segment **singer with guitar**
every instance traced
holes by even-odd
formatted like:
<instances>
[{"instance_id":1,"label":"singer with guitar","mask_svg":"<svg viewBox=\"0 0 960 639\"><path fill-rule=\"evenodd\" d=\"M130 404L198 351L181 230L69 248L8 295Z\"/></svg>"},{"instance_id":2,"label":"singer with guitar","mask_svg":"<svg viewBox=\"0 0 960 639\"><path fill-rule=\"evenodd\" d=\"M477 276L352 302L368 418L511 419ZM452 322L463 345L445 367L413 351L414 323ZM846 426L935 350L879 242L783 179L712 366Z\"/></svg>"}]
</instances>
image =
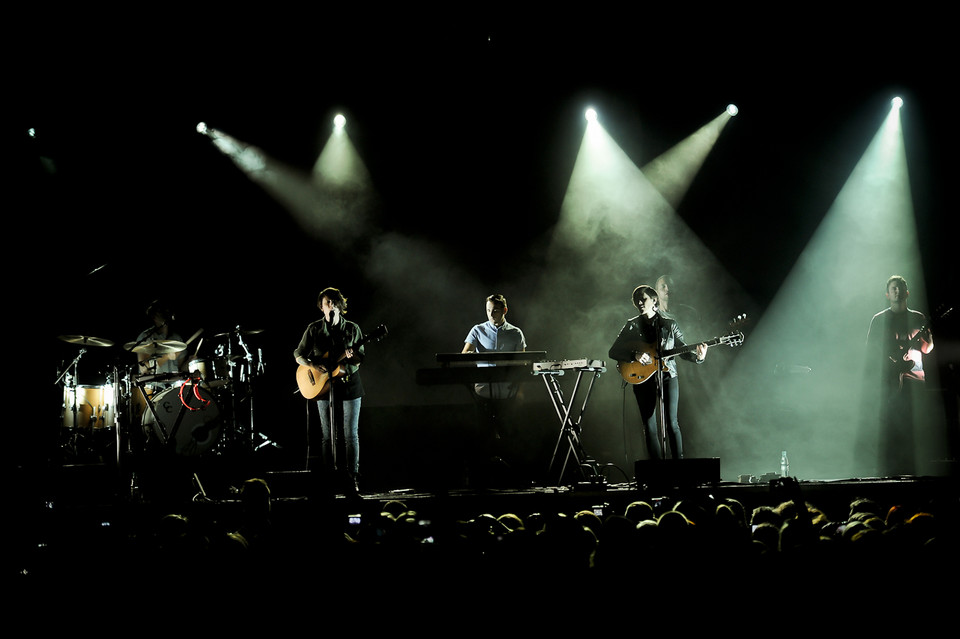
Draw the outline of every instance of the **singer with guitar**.
<instances>
[{"instance_id":1,"label":"singer with guitar","mask_svg":"<svg viewBox=\"0 0 960 639\"><path fill-rule=\"evenodd\" d=\"M308 325L294 354L295 359L309 378L323 381L318 387L314 397L307 400L308 428L308 444L313 425L318 417L322 431L322 454L326 470L332 474L341 467L346 471L348 491L358 491L359 465L359 415L364 392L358 367L364 359L363 337L360 327L355 323L344 318L347 308L347 299L337 288L329 287L319 293L317 305L323 314L322 318ZM337 464L336 436L342 423L346 464Z\"/></svg>"},{"instance_id":2,"label":"singer with guitar","mask_svg":"<svg viewBox=\"0 0 960 639\"><path fill-rule=\"evenodd\" d=\"M915 469L913 421L915 398L922 396L920 390L925 379L922 357L933 350L933 336L926 318L923 314L906 306L909 292L905 279L897 274L887 279L885 294L889 307L873 316L868 329L867 346L872 360L871 364L879 378L881 415L880 419L881 473L887 475L912 474Z\"/></svg>"},{"instance_id":3,"label":"singer with guitar","mask_svg":"<svg viewBox=\"0 0 960 639\"><path fill-rule=\"evenodd\" d=\"M658 293L652 286L640 285L633 291L632 302L641 314L626 321L609 353L609 357L623 364L634 363L642 367L660 364L658 374L643 378L645 383L633 383L633 389L640 412L648 454L654 459L664 459L663 445L658 430L657 407L661 399L672 457L677 460L683 457L682 438L678 420L679 384L675 357L659 359L658 354L686 346L681 330L675 320L665 317L658 312ZM708 344L698 344L690 351L677 356L699 364L706 358Z\"/></svg>"}]
</instances>

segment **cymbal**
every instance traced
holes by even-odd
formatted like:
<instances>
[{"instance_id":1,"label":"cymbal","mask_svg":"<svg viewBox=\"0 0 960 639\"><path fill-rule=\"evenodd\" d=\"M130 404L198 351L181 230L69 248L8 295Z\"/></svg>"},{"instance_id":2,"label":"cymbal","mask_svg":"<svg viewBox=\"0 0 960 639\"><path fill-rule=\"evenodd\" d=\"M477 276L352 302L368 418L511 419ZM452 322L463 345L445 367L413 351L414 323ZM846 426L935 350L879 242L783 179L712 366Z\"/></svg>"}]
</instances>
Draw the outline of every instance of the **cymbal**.
<instances>
[{"instance_id":1,"label":"cymbal","mask_svg":"<svg viewBox=\"0 0 960 639\"><path fill-rule=\"evenodd\" d=\"M124 345L125 350L152 355L159 355L180 352L186 349L188 345L183 342L172 340L160 340L158 341L146 342L139 345L135 342L130 342Z\"/></svg>"},{"instance_id":2,"label":"cymbal","mask_svg":"<svg viewBox=\"0 0 960 639\"><path fill-rule=\"evenodd\" d=\"M215 334L215 337L228 337L236 334L243 335L253 335L262 333L264 329L245 329L241 330L236 330Z\"/></svg>"},{"instance_id":3,"label":"cymbal","mask_svg":"<svg viewBox=\"0 0 960 639\"><path fill-rule=\"evenodd\" d=\"M109 347L114 345L114 342L106 339L96 337L80 335L60 335L58 339L73 344L78 344L88 346Z\"/></svg>"}]
</instances>

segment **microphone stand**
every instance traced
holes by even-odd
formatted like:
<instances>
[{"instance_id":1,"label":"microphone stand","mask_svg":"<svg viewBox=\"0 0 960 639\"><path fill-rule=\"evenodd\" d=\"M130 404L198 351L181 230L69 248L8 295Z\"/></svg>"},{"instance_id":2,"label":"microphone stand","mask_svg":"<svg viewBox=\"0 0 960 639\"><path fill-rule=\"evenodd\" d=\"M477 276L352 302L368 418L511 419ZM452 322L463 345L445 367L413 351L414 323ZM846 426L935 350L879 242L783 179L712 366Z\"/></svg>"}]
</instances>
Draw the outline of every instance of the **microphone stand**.
<instances>
[{"instance_id":1,"label":"microphone stand","mask_svg":"<svg viewBox=\"0 0 960 639\"><path fill-rule=\"evenodd\" d=\"M663 344L661 316L658 310L655 316L654 323L656 338L657 375L659 428L658 433L660 439L661 449L661 459L666 459L667 441L667 434L666 413L664 403L665 398L663 362L662 356L663 350Z\"/></svg>"},{"instance_id":2,"label":"microphone stand","mask_svg":"<svg viewBox=\"0 0 960 639\"><path fill-rule=\"evenodd\" d=\"M334 365L331 370L329 366L330 362L324 362L327 369L329 389L327 398L328 404L328 423L330 434L331 467L330 471L335 473L337 469L337 430L335 404L334 376L337 366L337 362L332 362ZM309 467L310 444L309 439L309 420L308 418L307 453L307 462ZM324 321L330 326L332 326L331 319L324 314ZM317 404L317 409L318 417L322 418L319 414L320 408L318 399ZM321 444L321 456L325 457L322 448ZM310 410L308 401L307 409L309 415Z\"/></svg>"},{"instance_id":3,"label":"microphone stand","mask_svg":"<svg viewBox=\"0 0 960 639\"><path fill-rule=\"evenodd\" d=\"M87 352L85 348L81 348L76 356L71 363L65 366L62 371L54 381L54 385L58 385L67 375L72 368L74 371L74 381L76 380L77 372L76 368L78 365L81 358Z\"/></svg>"},{"instance_id":4,"label":"microphone stand","mask_svg":"<svg viewBox=\"0 0 960 639\"><path fill-rule=\"evenodd\" d=\"M329 362L333 364L332 368L328 367L328 381L329 385L328 398L329 413L328 414L330 437L331 463L332 465L331 471L335 474L337 470L337 434L336 412L334 382L334 374L339 366L339 362ZM335 326L334 319L338 319L338 324L341 320L337 316L336 311L331 311L330 316L325 316L325 320L331 329ZM334 339L334 344L338 341Z\"/></svg>"},{"instance_id":5,"label":"microphone stand","mask_svg":"<svg viewBox=\"0 0 960 639\"><path fill-rule=\"evenodd\" d=\"M330 387L328 393L329 414L328 418L329 422L332 470L335 474L337 470L337 434L336 414L335 395L333 379L331 370L331 376L329 380Z\"/></svg>"}]
</instances>

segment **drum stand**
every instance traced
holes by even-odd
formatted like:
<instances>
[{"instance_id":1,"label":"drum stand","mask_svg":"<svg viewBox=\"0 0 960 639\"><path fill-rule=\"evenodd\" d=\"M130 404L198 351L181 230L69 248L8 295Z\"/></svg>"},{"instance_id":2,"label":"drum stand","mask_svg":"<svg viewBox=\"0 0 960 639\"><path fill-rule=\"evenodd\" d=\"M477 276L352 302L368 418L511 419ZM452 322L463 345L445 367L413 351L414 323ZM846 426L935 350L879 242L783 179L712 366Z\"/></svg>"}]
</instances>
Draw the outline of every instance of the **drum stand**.
<instances>
[{"instance_id":1,"label":"drum stand","mask_svg":"<svg viewBox=\"0 0 960 639\"><path fill-rule=\"evenodd\" d=\"M228 338L225 355L230 371L229 378L230 382L231 406L230 426L232 434L241 445L244 452L253 452L274 443L265 436L256 431L254 417L254 400L253 381L265 371L261 352L254 371L254 358L250 349L243 339L244 332L238 325L230 334L236 336L238 345L244 354L233 356L233 342ZM239 405L245 402L248 406L249 418L242 426L239 419ZM243 397L237 399L242 390Z\"/></svg>"},{"instance_id":2,"label":"drum stand","mask_svg":"<svg viewBox=\"0 0 960 639\"><path fill-rule=\"evenodd\" d=\"M64 411L61 416L63 422L66 417L66 410L72 412L73 418L72 422L76 428L79 415L79 408L78 404L79 398L76 389L80 387L78 383L79 375L79 363L83 356L87 351L82 347L71 363L67 365L54 381L54 385L59 385L63 380L64 384L64 389L69 388L73 388L71 407L64 404ZM70 374L71 369L74 372ZM67 395L65 391L64 395Z\"/></svg>"},{"instance_id":3,"label":"drum stand","mask_svg":"<svg viewBox=\"0 0 960 639\"><path fill-rule=\"evenodd\" d=\"M139 452L134 446L135 418L142 417L135 409L135 403L133 391L134 386L138 387L146 403L150 400L143 391L143 386L134 381L133 371L135 366L128 367L122 378L122 389L118 378L117 401L118 407L122 404L124 408L118 416L117 439L117 461L118 473L122 481L127 481L130 499L136 500L141 497L140 492L137 466L132 461ZM125 460L131 460L129 471Z\"/></svg>"},{"instance_id":4,"label":"drum stand","mask_svg":"<svg viewBox=\"0 0 960 639\"><path fill-rule=\"evenodd\" d=\"M254 452L269 446L278 447L278 445L256 429L255 413L254 406L254 398L255 392L251 391L248 396L250 421L251 443ZM265 365L262 350L258 348L258 355L256 361L256 370L251 375L251 389L252 389L252 382L265 374ZM252 357L248 355L248 365L250 365L249 358Z\"/></svg>"},{"instance_id":5,"label":"drum stand","mask_svg":"<svg viewBox=\"0 0 960 639\"><path fill-rule=\"evenodd\" d=\"M577 377L569 401L565 402L558 378L564 374L564 370L547 370L534 372L542 377L561 425L560 433L546 475L551 477L561 444L566 438L567 446L562 467L557 478L558 485L562 481L571 457L575 460L577 474L581 481L596 483L603 479L598 476L594 462L588 459L580 439L581 423L594 383L606 369L602 367L587 367L577 369ZM585 372L593 373L575 421L572 417L573 406ZM590 475L585 471L588 466L591 470Z\"/></svg>"}]
</instances>

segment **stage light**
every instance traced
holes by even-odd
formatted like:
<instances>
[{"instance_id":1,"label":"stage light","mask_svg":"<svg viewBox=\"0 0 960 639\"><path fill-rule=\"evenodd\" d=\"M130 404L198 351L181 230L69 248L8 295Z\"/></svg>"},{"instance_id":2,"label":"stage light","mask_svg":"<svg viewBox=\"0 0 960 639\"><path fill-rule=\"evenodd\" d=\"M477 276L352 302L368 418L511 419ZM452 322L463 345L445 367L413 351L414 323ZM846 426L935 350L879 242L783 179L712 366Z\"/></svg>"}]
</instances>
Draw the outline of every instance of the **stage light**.
<instances>
[{"instance_id":1,"label":"stage light","mask_svg":"<svg viewBox=\"0 0 960 639\"><path fill-rule=\"evenodd\" d=\"M337 129L342 129L345 125L346 121L345 117L341 114L337 114L334 118L334 124Z\"/></svg>"},{"instance_id":2,"label":"stage light","mask_svg":"<svg viewBox=\"0 0 960 639\"><path fill-rule=\"evenodd\" d=\"M205 122L201 122L197 125L196 129L198 133L205 135L207 134L207 126Z\"/></svg>"},{"instance_id":3,"label":"stage light","mask_svg":"<svg viewBox=\"0 0 960 639\"><path fill-rule=\"evenodd\" d=\"M585 113L585 117L587 121L592 123L597 121L597 112L592 108L588 108Z\"/></svg>"},{"instance_id":4,"label":"stage light","mask_svg":"<svg viewBox=\"0 0 960 639\"><path fill-rule=\"evenodd\" d=\"M738 107L734 104L729 104L726 109L726 112L731 116L735 116L737 115L739 111Z\"/></svg>"},{"instance_id":5,"label":"stage light","mask_svg":"<svg viewBox=\"0 0 960 639\"><path fill-rule=\"evenodd\" d=\"M903 102L902 98L898 97L894 97L891 102L893 107L897 109L901 108L903 103Z\"/></svg>"}]
</instances>

